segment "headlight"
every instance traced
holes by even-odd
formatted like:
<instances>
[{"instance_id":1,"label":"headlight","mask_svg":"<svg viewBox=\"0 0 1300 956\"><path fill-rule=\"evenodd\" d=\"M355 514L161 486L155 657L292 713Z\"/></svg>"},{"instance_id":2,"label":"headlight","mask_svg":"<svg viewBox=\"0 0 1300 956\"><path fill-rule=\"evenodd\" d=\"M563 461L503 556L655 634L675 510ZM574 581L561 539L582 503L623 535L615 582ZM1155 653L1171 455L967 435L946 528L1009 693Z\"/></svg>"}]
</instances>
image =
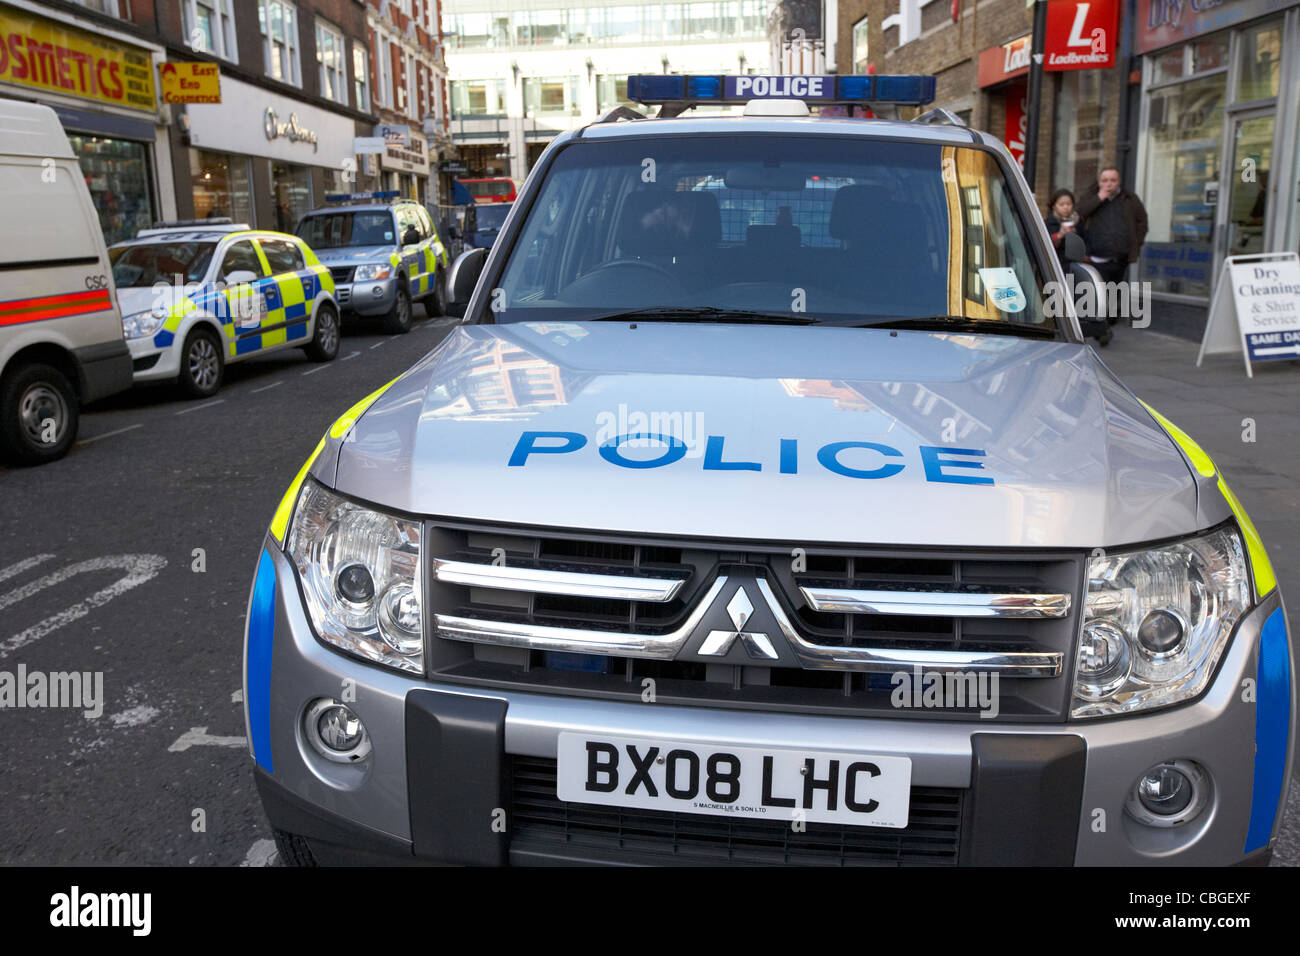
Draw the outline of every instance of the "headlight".
<instances>
[{"instance_id":1,"label":"headlight","mask_svg":"<svg viewBox=\"0 0 1300 956\"><path fill-rule=\"evenodd\" d=\"M359 265L354 272L354 281L375 280L387 279L392 273L392 266L388 264L373 263Z\"/></svg>"},{"instance_id":2,"label":"headlight","mask_svg":"<svg viewBox=\"0 0 1300 956\"><path fill-rule=\"evenodd\" d=\"M1072 717L1104 716L1162 707L1196 697L1206 688L1235 624L1250 607L1251 593L1242 542L1234 529L1224 528L1185 541L1150 549L1108 554L1090 559L1085 619L1078 654L1072 705Z\"/></svg>"},{"instance_id":3,"label":"headlight","mask_svg":"<svg viewBox=\"0 0 1300 956\"><path fill-rule=\"evenodd\" d=\"M123 318L123 328L125 337L129 339L140 338L152 335L162 326L168 316L166 311L156 308L149 312L142 312Z\"/></svg>"},{"instance_id":4,"label":"headlight","mask_svg":"<svg viewBox=\"0 0 1300 956\"><path fill-rule=\"evenodd\" d=\"M305 482L292 520L287 550L298 571L314 629L322 640L361 658L415 674L423 674L423 641L420 563L420 524L366 508L337 496L310 479Z\"/></svg>"}]
</instances>

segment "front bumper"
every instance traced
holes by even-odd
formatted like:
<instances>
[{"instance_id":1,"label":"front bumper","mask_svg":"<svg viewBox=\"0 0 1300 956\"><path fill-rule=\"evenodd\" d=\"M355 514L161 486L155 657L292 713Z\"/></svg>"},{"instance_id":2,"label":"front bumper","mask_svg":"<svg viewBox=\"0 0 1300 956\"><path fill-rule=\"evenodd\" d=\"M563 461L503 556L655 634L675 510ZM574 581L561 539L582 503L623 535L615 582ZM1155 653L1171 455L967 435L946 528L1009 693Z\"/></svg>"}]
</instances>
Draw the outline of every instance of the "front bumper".
<instances>
[{"instance_id":1,"label":"front bumper","mask_svg":"<svg viewBox=\"0 0 1300 956\"><path fill-rule=\"evenodd\" d=\"M369 317L386 314L392 309L396 296L398 280L395 276L384 280L368 280L337 283L335 289L336 300L345 313Z\"/></svg>"},{"instance_id":2,"label":"front bumper","mask_svg":"<svg viewBox=\"0 0 1300 956\"><path fill-rule=\"evenodd\" d=\"M323 862L537 863L550 862L680 863L690 861L676 838L666 842L602 839L599 827L578 833L531 815L526 827L515 818L513 770L555 760L559 733L571 731L758 747L858 752L911 758L914 788L935 788L958 795L959 836L951 863L997 865L1214 865L1266 862L1286 797L1296 731L1294 650L1283 643L1287 679L1280 699L1267 700L1273 718L1284 708L1284 739L1260 750L1273 767L1256 767L1257 719L1266 700L1243 700L1242 684L1249 679L1265 694L1259 648L1266 619L1283 613L1276 592L1241 623L1209 691L1191 704L1141 717L1041 725L810 716L587 699L532 693L486 691L410 678L346 658L317 642L305 615L293 569L269 537L250 608L245 677L245 698L260 792L273 826L308 837ZM1139 776L1154 763L1177 758L1197 760L1213 780L1209 804L1195 820L1180 828L1156 829L1138 824L1123 811L1126 797ZM368 727L374 750L361 765L330 764L314 752L302 737L302 714L318 697L343 697Z\"/></svg>"},{"instance_id":3,"label":"front bumper","mask_svg":"<svg viewBox=\"0 0 1300 956\"><path fill-rule=\"evenodd\" d=\"M155 334L127 340L132 366L133 381L137 383L174 380L180 372L180 354L183 340L174 336L170 345L160 347L155 344Z\"/></svg>"}]
</instances>

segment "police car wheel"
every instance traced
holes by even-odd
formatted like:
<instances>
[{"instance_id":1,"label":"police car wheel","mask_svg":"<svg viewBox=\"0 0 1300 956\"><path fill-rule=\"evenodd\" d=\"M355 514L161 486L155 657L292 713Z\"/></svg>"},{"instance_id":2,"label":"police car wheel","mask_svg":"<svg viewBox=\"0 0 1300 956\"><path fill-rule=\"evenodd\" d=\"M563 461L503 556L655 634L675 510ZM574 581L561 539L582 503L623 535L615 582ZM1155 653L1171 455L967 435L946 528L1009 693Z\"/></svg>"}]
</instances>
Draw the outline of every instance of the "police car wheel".
<instances>
[{"instance_id":1,"label":"police car wheel","mask_svg":"<svg viewBox=\"0 0 1300 956\"><path fill-rule=\"evenodd\" d=\"M447 291L444 276L440 274L435 280L435 286L433 294L425 298L424 303L426 311L429 316L443 316L447 314Z\"/></svg>"},{"instance_id":2,"label":"police car wheel","mask_svg":"<svg viewBox=\"0 0 1300 956\"><path fill-rule=\"evenodd\" d=\"M205 398L213 395L220 389L223 370L223 362L220 343L215 334L206 329L199 328L191 331L185 342L181 357L179 383L183 391L190 397Z\"/></svg>"},{"instance_id":3,"label":"police car wheel","mask_svg":"<svg viewBox=\"0 0 1300 956\"><path fill-rule=\"evenodd\" d=\"M76 392L67 378L52 366L33 363L10 370L0 385L0 454L7 462L17 465L36 465L56 460L66 454L76 436L79 420Z\"/></svg>"},{"instance_id":4,"label":"police car wheel","mask_svg":"<svg viewBox=\"0 0 1300 956\"><path fill-rule=\"evenodd\" d=\"M300 867L316 867L317 863L308 843L303 837L281 830L273 828L273 835L282 865Z\"/></svg>"},{"instance_id":5,"label":"police car wheel","mask_svg":"<svg viewBox=\"0 0 1300 956\"><path fill-rule=\"evenodd\" d=\"M384 317L382 327L385 332L392 334L401 334L409 331L411 324L411 314L412 306L409 292L405 286L398 286L393 307Z\"/></svg>"},{"instance_id":6,"label":"police car wheel","mask_svg":"<svg viewBox=\"0 0 1300 956\"><path fill-rule=\"evenodd\" d=\"M310 344L304 347L304 352L310 360L320 362L333 360L338 354L340 343L339 323L337 313L331 306L322 304L317 313L314 334Z\"/></svg>"}]
</instances>

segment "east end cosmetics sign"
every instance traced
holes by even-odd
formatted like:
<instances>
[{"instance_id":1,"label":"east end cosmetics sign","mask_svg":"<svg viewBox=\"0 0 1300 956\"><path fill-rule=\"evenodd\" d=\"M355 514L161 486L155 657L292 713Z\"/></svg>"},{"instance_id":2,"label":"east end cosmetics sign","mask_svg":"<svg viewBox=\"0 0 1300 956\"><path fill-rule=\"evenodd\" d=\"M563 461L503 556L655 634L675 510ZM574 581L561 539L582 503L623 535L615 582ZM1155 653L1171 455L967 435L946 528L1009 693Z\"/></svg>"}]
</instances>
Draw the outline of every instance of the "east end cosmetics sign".
<instances>
[{"instance_id":1,"label":"east end cosmetics sign","mask_svg":"<svg viewBox=\"0 0 1300 956\"><path fill-rule=\"evenodd\" d=\"M69 95L82 99L150 112L157 108L151 56L147 50L115 42L104 37L11 8L0 7L0 82Z\"/></svg>"},{"instance_id":2,"label":"east end cosmetics sign","mask_svg":"<svg viewBox=\"0 0 1300 956\"><path fill-rule=\"evenodd\" d=\"M1056 71L1108 68L1114 65L1118 38L1119 12L1119 0L1050 0L1047 4L1044 44L1043 70Z\"/></svg>"},{"instance_id":3,"label":"east end cosmetics sign","mask_svg":"<svg viewBox=\"0 0 1300 956\"><path fill-rule=\"evenodd\" d=\"M1135 48L1137 53L1142 54L1209 32L1221 29L1292 6L1295 0L1137 0Z\"/></svg>"}]
</instances>

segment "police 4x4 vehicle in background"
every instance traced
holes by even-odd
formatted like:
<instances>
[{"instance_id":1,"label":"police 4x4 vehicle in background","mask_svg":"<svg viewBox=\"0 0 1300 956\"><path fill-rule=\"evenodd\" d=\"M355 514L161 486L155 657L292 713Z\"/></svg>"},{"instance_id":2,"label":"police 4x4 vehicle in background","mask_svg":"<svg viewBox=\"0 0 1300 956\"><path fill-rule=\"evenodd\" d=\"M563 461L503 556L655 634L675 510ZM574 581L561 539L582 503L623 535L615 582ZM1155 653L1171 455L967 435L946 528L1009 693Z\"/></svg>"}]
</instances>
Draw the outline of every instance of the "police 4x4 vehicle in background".
<instances>
[{"instance_id":1,"label":"police 4x4 vehicle in background","mask_svg":"<svg viewBox=\"0 0 1300 956\"><path fill-rule=\"evenodd\" d=\"M220 389L225 364L287 348L302 348L313 362L334 360L339 349L339 316L329 272L302 241L288 234L256 230L223 218L157 224L110 249L125 333L132 354L135 382L176 381L191 398L209 397Z\"/></svg>"},{"instance_id":2,"label":"police 4x4 vehicle in background","mask_svg":"<svg viewBox=\"0 0 1300 956\"><path fill-rule=\"evenodd\" d=\"M333 274L338 302L349 316L382 317L385 332L404 333L411 327L413 301L421 301L429 315L440 316L446 312L448 253L427 210L419 203L399 199L396 190L370 193L327 195L331 205L308 213L298 223L294 232L314 249Z\"/></svg>"},{"instance_id":3,"label":"police 4x4 vehicle in background","mask_svg":"<svg viewBox=\"0 0 1300 956\"><path fill-rule=\"evenodd\" d=\"M1294 656L1274 573L1254 527L1204 451L1119 382L1082 338L1072 302L1050 306L1062 269L1018 168L998 140L928 113L923 123L810 117L808 102L928 103L932 77L802 77L798 101L773 78L655 76L630 79L630 95L671 115L690 103L747 103L743 115L651 119L625 108L557 139L541 158L492 252L466 251L452 268L454 297L469 300L465 323L407 372L348 410L321 440L275 511L255 572L245 640L245 715L258 788L285 860L512 863L1227 864L1268 859L1290 779L1295 728Z\"/></svg>"}]
</instances>

